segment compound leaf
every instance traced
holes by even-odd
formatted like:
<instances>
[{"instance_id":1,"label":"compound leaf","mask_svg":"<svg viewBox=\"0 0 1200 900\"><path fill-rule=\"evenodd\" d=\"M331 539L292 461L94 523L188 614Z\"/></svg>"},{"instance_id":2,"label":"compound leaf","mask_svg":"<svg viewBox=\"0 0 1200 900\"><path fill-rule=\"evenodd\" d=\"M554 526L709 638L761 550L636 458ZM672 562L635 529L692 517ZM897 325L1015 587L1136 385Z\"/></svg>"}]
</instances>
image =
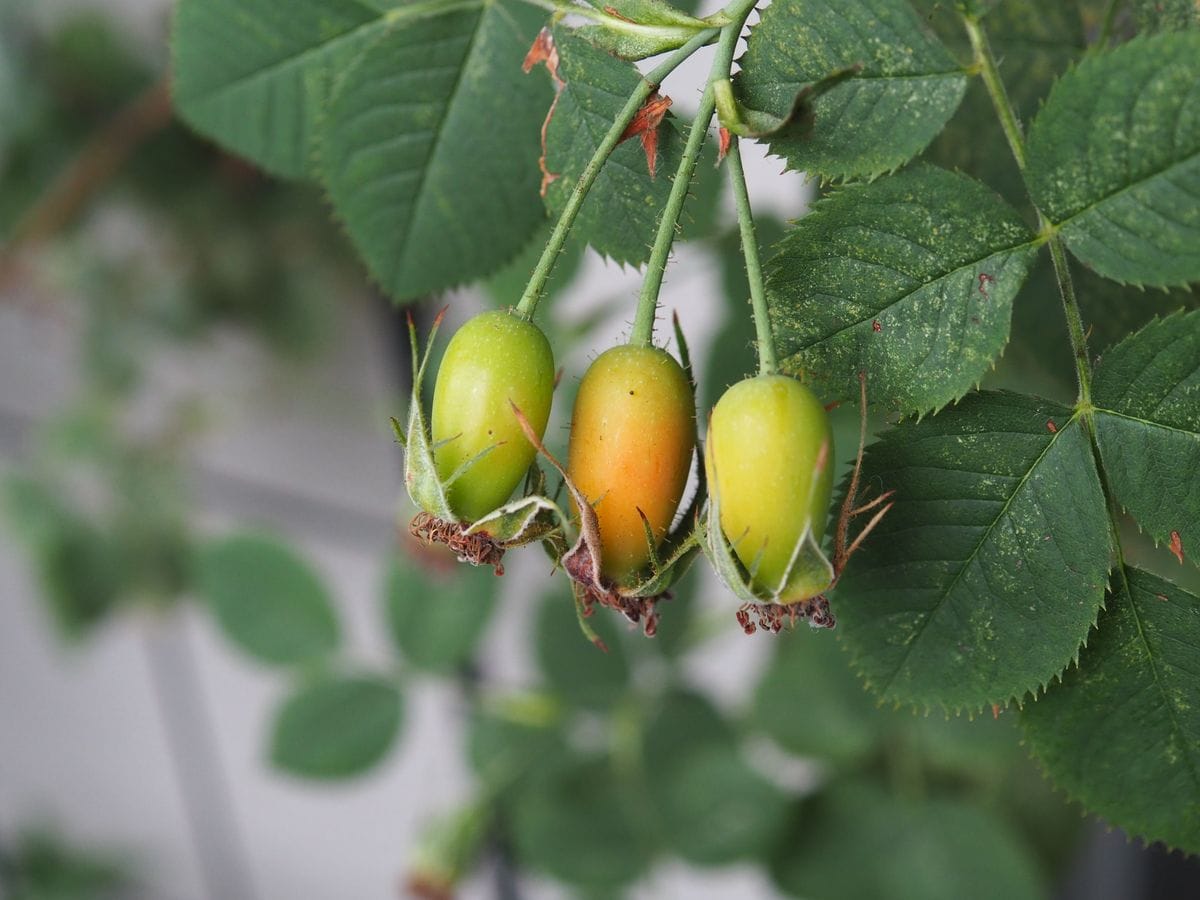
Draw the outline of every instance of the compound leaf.
<instances>
[{"instance_id":1,"label":"compound leaf","mask_svg":"<svg viewBox=\"0 0 1200 900\"><path fill-rule=\"evenodd\" d=\"M553 33L558 60L557 75L561 87L546 127L544 165L549 182L545 194L546 207L558 217L591 157L641 79L633 65L621 61L560 26ZM669 114L658 127L656 175L650 174L646 153L637 139L624 140L609 158L591 188L572 229L600 253L620 263L639 265L648 259L651 241L671 188L671 174L676 170L682 150L682 140Z\"/></svg>"},{"instance_id":2,"label":"compound leaf","mask_svg":"<svg viewBox=\"0 0 1200 900\"><path fill-rule=\"evenodd\" d=\"M888 431L866 454L862 481L880 490L895 490L895 505L850 564L832 598L844 640L871 687L886 700L920 706L973 709L1005 703L1047 683L1073 659L1101 608L1109 563L1108 520L1102 490L1082 420L1065 407L1012 393L987 392L973 395L937 416Z\"/></svg>"},{"instance_id":3,"label":"compound leaf","mask_svg":"<svg viewBox=\"0 0 1200 900\"><path fill-rule=\"evenodd\" d=\"M375 41L339 79L321 128L321 171L335 209L379 285L397 300L451 287L493 272L517 255L545 219L537 194L538 135L549 92L524 77L520 65L543 17L537 10L521 5L490 3L482 7L451 7L449 11L412 21Z\"/></svg>"},{"instance_id":4,"label":"compound leaf","mask_svg":"<svg viewBox=\"0 0 1200 900\"><path fill-rule=\"evenodd\" d=\"M298 664L326 655L336 647L339 637L338 623L325 587L315 572L286 545L265 536L242 534L211 541L200 548L197 560L198 591L213 611L224 633L235 643L260 661L276 664Z\"/></svg>"},{"instance_id":5,"label":"compound leaf","mask_svg":"<svg viewBox=\"0 0 1200 900\"><path fill-rule=\"evenodd\" d=\"M191 126L278 176L298 178L311 172L318 120L335 72L344 68L372 40L384 32L403 13L359 0L294 0L283 5L275 0L181 0L175 12L173 38L173 94L178 112Z\"/></svg>"},{"instance_id":6,"label":"compound leaf","mask_svg":"<svg viewBox=\"0 0 1200 900\"><path fill-rule=\"evenodd\" d=\"M1061 229L1061 235L1073 253L1103 276L1127 283L1164 287L1200 280L1200 33L1172 33L1134 40L1107 54L1090 56L1057 83L1030 129L1028 177L1032 197L1046 216Z\"/></svg>"},{"instance_id":7,"label":"compound leaf","mask_svg":"<svg viewBox=\"0 0 1200 900\"><path fill-rule=\"evenodd\" d=\"M870 398L910 413L934 410L967 393L989 371L1008 340L1013 300L1037 254L1033 236L1016 211L978 181L925 164L880 182L846 187L821 200L784 238L768 266L767 287L773 331L785 369L808 372L829 383L830 392L842 397L858 396L858 372L867 371Z\"/></svg>"},{"instance_id":8,"label":"compound leaf","mask_svg":"<svg viewBox=\"0 0 1200 900\"><path fill-rule=\"evenodd\" d=\"M1131 567L1115 573L1107 606L1078 664L1021 713L1025 734L1032 751L1062 788L1112 823L1151 841L1160 840L1193 853L1200 852L1200 693L1195 664L1200 655L1200 599L1154 575Z\"/></svg>"},{"instance_id":9,"label":"compound leaf","mask_svg":"<svg viewBox=\"0 0 1200 900\"><path fill-rule=\"evenodd\" d=\"M271 760L274 765L293 774L311 778L342 778L360 774L382 759L395 741L402 719L402 696L394 683L371 677L329 677L301 686L282 705L274 723L271 747Z\"/></svg>"},{"instance_id":10,"label":"compound leaf","mask_svg":"<svg viewBox=\"0 0 1200 900\"><path fill-rule=\"evenodd\" d=\"M1178 534L1181 552L1200 552L1200 311L1157 319L1104 354L1094 384L1097 435L1106 475L1114 497L1157 542L1169 542Z\"/></svg>"},{"instance_id":11,"label":"compound leaf","mask_svg":"<svg viewBox=\"0 0 1200 900\"><path fill-rule=\"evenodd\" d=\"M966 89L967 77L937 38L929 31L906 0L778 0L764 11L760 23L752 30L735 84L744 105L783 118L790 113L799 92L840 70L860 65L859 72L814 100L812 132L801 137L791 134L769 140L771 152L786 159L788 167L835 179L877 175L897 168L922 151L952 116Z\"/></svg>"}]
</instances>

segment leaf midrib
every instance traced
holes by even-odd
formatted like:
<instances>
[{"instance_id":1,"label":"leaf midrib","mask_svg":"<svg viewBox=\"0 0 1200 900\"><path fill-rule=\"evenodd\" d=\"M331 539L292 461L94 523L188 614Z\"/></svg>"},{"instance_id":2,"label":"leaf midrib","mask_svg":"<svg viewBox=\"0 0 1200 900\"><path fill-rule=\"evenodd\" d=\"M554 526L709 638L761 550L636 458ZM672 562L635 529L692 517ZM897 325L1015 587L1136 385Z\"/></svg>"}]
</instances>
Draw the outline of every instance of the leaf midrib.
<instances>
[{"instance_id":1,"label":"leaf midrib","mask_svg":"<svg viewBox=\"0 0 1200 900\"><path fill-rule=\"evenodd\" d=\"M975 559L997 525L1006 515L1012 503L1029 479L1061 437L1074 425L1080 414L1077 410L1067 422L1052 435L1044 448L1033 461L1007 498L970 553L962 560L962 564L949 584L940 592L936 603L929 611L906 647L903 656L883 687L883 693L888 693L894 683L896 678L906 665L914 647L919 643L924 631L950 595L969 566Z\"/></svg>"}]
</instances>

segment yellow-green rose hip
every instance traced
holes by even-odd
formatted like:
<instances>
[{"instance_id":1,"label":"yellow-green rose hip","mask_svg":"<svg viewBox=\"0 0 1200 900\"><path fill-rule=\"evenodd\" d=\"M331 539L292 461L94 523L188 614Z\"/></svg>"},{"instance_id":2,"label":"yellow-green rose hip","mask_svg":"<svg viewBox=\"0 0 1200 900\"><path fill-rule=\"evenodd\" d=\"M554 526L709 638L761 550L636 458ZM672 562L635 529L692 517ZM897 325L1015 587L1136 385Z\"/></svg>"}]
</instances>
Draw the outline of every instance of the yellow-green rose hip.
<instances>
[{"instance_id":1,"label":"yellow-green rose hip","mask_svg":"<svg viewBox=\"0 0 1200 900\"><path fill-rule=\"evenodd\" d=\"M554 355L545 334L533 323L505 310L481 313L462 326L451 340L440 363L434 394L431 427L437 471L442 480L449 478L462 464L488 450L447 488L450 508L461 521L474 521L506 503L527 472L537 452L523 433L510 404L516 404L538 435L543 436L551 408L555 379Z\"/></svg>"},{"instance_id":2,"label":"yellow-green rose hip","mask_svg":"<svg viewBox=\"0 0 1200 900\"><path fill-rule=\"evenodd\" d=\"M797 543L807 527L818 545L823 538L831 500L833 459L832 434L826 410L813 393L796 379L780 375L761 375L739 382L727 390L712 411L707 441L706 460L710 489L718 494L721 528L743 565L753 572L753 587L778 595L778 601L786 603L813 597L829 585L804 583L814 575L798 571L784 583Z\"/></svg>"}]
</instances>

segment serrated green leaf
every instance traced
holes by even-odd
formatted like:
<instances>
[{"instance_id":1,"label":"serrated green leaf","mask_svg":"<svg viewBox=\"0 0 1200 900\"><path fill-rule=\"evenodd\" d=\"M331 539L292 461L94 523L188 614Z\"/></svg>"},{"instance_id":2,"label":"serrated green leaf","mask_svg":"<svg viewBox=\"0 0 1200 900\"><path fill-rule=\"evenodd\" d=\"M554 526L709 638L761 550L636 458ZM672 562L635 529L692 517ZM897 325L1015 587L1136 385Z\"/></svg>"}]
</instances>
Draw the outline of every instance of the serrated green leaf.
<instances>
[{"instance_id":1,"label":"serrated green leaf","mask_svg":"<svg viewBox=\"0 0 1200 900\"><path fill-rule=\"evenodd\" d=\"M173 94L179 114L194 128L277 175L296 179L312 172L318 121L335 73L345 68L363 48L403 14L386 4L347 0L295 0L284 5L273 0L181 0L175 11L172 46ZM413 10L435 7L436 3L415 4Z\"/></svg>"},{"instance_id":2,"label":"serrated green leaf","mask_svg":"<svg viewBox=\"0 0 1200 900\"><path fill-rule=\"evenodd\" d=\"M338 644L339 626L325 587L316 573L289 547L271 538L250 534L237 534L208 542L199 549L197 560L198 592L208 604L227 637L261 662L276 664L298 664L329 654Z\"/></svg>"},{"instance_id":3,"label":"serrated green leaf","mask_svg":"<svg viewBox=\"0 0 1200 900\"><path fill-rule=\"evenodd\" d=\"M624 792L607 759L600 758L559 765L545 777L535 781L515 796L511 816L511 832L517 855L521 862L571 884L593 889L612 891L637 879L648 868L652 850L643 839L624 801Z\"/></svg>"},{"instance_id":4,"label":"serrated green leaf","mask_svg":"<svg viewBox=\"0 0 1200 900\"><path fill-rule=\"evenodd\" d=\"M979 808L952 799L904 800L866 782L838 783L804 808L788 840L781 841L772 868L773 879L791 895L836 900L958 900L965 899L1023 900L1047 896L1047 888L1028 849L1003 820Z\"/></svg>"},{"instance_id":5,"label":"serrated green leaf","mask_svg":"<svg viewBox=\"0 0 1200 900\"><path fill-rule=\"evenodd\" d=\"M1167 542L1178 532L1184 550L1200 559L1200 311L1158 319L1104 354L1093 385L1097 436L1108 483L1115 498L1157 542Z\"/></svg>"},{"instance_id":6,"label":"serrated green leaf","mask_svg":"<svg viewBox=\"0 0 1200 900\"><path fill-rule=\"evenodd\" d=\"M1200 599L1149 573L1128 567L1115 574L1107 607L1077 665L1021 713L1029 747L1061 787L1090 809L1131 833L1192 852L1200 852L1200 691L1194 662L1200 657Z\"/></svg>"},{"instance_id":7,"label":"serrated green leaf","mask_svg":"<svg viewBox=\"0 0 1200 900\"><path fill-rule=\"evenodd\" d=\"M972 395L934 417L893 429L866 451L862 483L895 492L895 505L849 565L831 598L842 636L869 685L885 700L922 707L937 705L953 710L1005 703L1045 684L1074 658L1101 606L1109 563L1108 517L1084 424L1065 407L1014 394L991 392Z\"/></svg>"},{"instance_id":8,"label":"serrated green leaf","mask_svg":"<svg viewBox=\"0 0 1200 900\"><path fill-rule=\"evenodd\" d=\"M1136 39L1107 54L1090 56L1055 85L1029 133L1027 178L1033 199L1058 229L1070 250L1099 274L1122 282L1164 287L1200 280L1200 116L1196 112L1200 78L1200 33L1177 33Z\"/></svg>"},{"instance_id":9,"label":"serrated green leaf","mask_svg":"<svg viewBox=\"0 0 1200 900\"><path fill-rule=\"evenodd\" d=\"M954 113L966 89L967 77L905 0L856 0L850 3L827 0L778 0L764 11L760 23L752 30L735 84L741 101L747 106L785 118L799 91L838 70L861 64L860 73L820 96L814 104L814 125L808 138L785 137L768 141L772 153L784 158L790 168L834 179L879 175L902 165L925 148Z\"/></svg>"},{"instance_id":10,"label":"serrated green leaf","mask_svg":"<svg viewBox=\"0 0 1200 900\"><path fill-rule=\"evenodd\" d=\"M607 653L588 643L581 633L572 596L559 591L548 595L543 599L538 616L536 635L536 656L548 688L572 703L588 707L606 708L624 693L629 679L629 663L614 622L614 615L603 609L594 612L588 621L608 647Z\"/></svg>"},{"instance_id":11,"label":"serrated green leaf","mask_svg":"<svg viewBox=\"0 0 1200 900\"><path fill-rule=\"evenodd\" d=\"M558 76L564 83L545 132L545 167L555 177L544 194L547 208L558 217L591 157L639 82L641 76L633 66L614 57L572 33L569 28L555 28L554 39L558 52ZM660 124L656 176L651 178L644 150L637 139L624 140L610 156L590 190L572 230L601 254L621 263L640 265L647 260L660 215L669 194L673 173L678 165L683 143L670 115Z\"/></svg>"},{"instance_id":12,"label":"serrated green leaf","mask_svg":"<svg viewBox=\"0 0 1200 900\"><path fill-rule=\"evenodd\" d=\"M539 133L549 94L543 83L525 77L520 66L545 14L524 5L489 3L480 8L460 8L414 21L375 40L339 78L321 126L321 171L336 212L380 286L397 300L452 287L493 272L517 255L545 219L537 196Z\"/></svg>"},{"instance_id":13,"label":"serrated green leaf","mask_svg":"<svg viewBox=\"0 0 1200 900\"><path fill-rule=\"evenodd\" d=\"M977 385L1002 351L1008 338L1013 300L1036 256L1034 237L1014 210L978 181L923 164L876 183L844 187L821 200L783 239L767 266L766 288L777 350L786 371L808 373L827 383L827 391L843 399L859 396L859 372L866 371L870 398L907 412L924 412L944 406Z\"/></svg>"},{"instance_id":14,"label":"serrated green leaf","mask_svg":"<svg viewBox=\"0 0 1200 900\"><path fill-rule=\"evenodd\" d=\"M384 757L396 739L402 719L402 695L395 685L382 679L361 676L357 677L327 677L301 686L287 698L279 710L273 724L270 755L273 765L292 774L312 778L343 778L363 773Z\"/></svg>"},{"instance_id":15,"label":"serrated green leaf","mask_svg":"<svg viewBox=\"0 0 1200 900\"><path fill-rule=\"evenodd\" d=\"M497 579L490 567L457 566L449 572L426 571L410 560L396 560L389 566L385 587L387 618L393 640L407 661L418 668L441 674L449 674L470 659L487 624L494 605Z\"/></svg>"}]
</instances>

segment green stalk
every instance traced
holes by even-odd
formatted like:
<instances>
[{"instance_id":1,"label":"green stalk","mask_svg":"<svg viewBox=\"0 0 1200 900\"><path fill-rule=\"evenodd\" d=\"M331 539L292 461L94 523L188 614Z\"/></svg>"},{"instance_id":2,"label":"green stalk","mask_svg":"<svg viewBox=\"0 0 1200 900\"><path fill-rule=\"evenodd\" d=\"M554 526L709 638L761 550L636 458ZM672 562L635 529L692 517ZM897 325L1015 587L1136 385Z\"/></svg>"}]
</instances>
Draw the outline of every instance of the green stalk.
<instances>
[{"instance_id":1,"label":"green stalk","mask_svg":"<svg viewBox=\"0 0 1200 900\"><path fill-rule=\"evenodd\" d=\"M759 366L759 375L770 375L776 373L777 363L775 347L770 326L752 210L740 154L739 139L735 136L731 136L726 163L730 174L739 223L742 248L749 285L753 315L756 331Z\"/></svg>"},{"instance_id":2,"label":"green stalk","mask_svg":"<svg viewBox=\"0 0 1200 900\"><path fill-rule=\"evenodd\" d=\"M621 135L650 95L669 74L697 50L711 41L720 32L715 28L701 31L679 49L674 51L658 66L642 78L583 171L564 207L547 245L516 308L518 313L525 319L531 319L542 296L545 286L580 209L606 160L620 142Z\"/></svg>"},{"instance_id":3,"label":"green stalk","mask_svg":"<svg viewBox=\"0 0 1200 900\"><path fill-rule=\"evenodd\" d=\"M729 78L737 42L744 24L759 0L738 0L722 11L731 20L722 29L708 80L666 203L648 263L629 342L637 347L652 345L654 322L661 285L678 226L679 220L715 107L714 83Z\"/></svg>"},{"instance_id":4,"label":"green stalk","mask_svg":"<svg viewBox=\"0 0 1200 900\"><path fill-rule=\"evenodd\" d=\"M1109 0L1102 22L1096 43L1092 46L1094 51L1101 51L1105 49L1110 39L1114 25L1117 12L1122 0Z\"/></svg>"},{"instance_id":5,"label":"green stalk","mask_svg":"<svg viewBox=\"0 0 1200 900\"><path fill-rule=\"evenodd\" d=\"M1079 389L1078 406L1090 411L1092 370L1082 318L1064 246L1052 225L1034 203L1041 232L1047 236L1071 341ZM975 60L1019 169L1024 179L1027 162L1027 155L1023 137L1014 109L1003 84L987 36L978 20L963 14L963 22L973 50Z\"/></svg>"}]
</instances>

